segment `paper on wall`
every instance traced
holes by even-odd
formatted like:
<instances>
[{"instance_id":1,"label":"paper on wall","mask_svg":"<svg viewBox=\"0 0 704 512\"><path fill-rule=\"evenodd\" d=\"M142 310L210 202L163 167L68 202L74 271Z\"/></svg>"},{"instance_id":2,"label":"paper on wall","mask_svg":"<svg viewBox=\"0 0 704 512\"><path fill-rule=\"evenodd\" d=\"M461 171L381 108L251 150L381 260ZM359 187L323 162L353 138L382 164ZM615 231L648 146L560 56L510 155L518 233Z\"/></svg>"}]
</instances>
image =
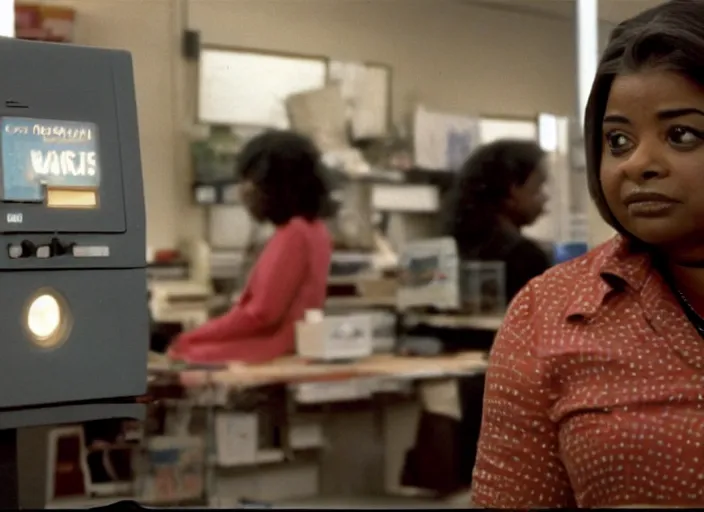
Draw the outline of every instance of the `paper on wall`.
<instances>
[{"instance_id":1,"label":"paper on wall","mask_svg":"<svg viewBox=\"0 0 704 512\"><path fill-rule=\"evenodd\" d=\"M287 98L286 103L291 126L295 130L311 138L322 152L344 149L349 147L346 134L345 106L340 87L336 85L332 85L316 90L292 95Z\"/></svg>"},{"instance_id":2,"label":"paper on wall","mask_svg":"<svg viewBox=\"0 0 704 512\"><path fill-rule=\"evenodd\" d=\"M352 118L352 131L354 139L367 138L378 138L385 137L388 133L388 112L389 108L388 101L389 96L388 69L371 67L367 69L359 88L359 93Z\"/></svg>"},{"instance_id":3,"label":"paper on wall","mask_svg":"<svg viewBox=\"0 0 704 512\"><path fill-rule=\"evenodd\" d=\"M329 78L331 82L340 86L342 94L346 107L346 116L350 123L353 139L385 137L388 133L389 89L389 71L386 67L366 65L362 63L351 62L331 61L329 67Z\"/></svg>"},{"instance_id":4,"label":"paper on wall","mask_svg":"<svg viewBox=\"0 0 704 512\"><path fill-rule=\"evenodd\" d=\"M416 165L422 168L439 170L458 169L479 143L479 118L432 112L420 106L416 109L414 121L414 138L415 160Z\"/></svg>"}]
</instances>

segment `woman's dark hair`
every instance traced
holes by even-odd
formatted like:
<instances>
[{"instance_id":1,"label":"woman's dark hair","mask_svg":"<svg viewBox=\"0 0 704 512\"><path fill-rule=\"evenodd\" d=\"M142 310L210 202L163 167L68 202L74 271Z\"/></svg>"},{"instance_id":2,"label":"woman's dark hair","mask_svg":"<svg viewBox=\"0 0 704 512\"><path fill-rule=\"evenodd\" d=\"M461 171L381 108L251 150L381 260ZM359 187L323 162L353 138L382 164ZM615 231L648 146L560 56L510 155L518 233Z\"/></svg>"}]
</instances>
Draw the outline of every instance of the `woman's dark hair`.
<instances>
[{"instance_id":1,"label":"woman's dark hair","mask_svg":"<svg viewBox=\"0 0 704 512\"><path fill-rule=\"evenodd\" d=\"M253 138L245 146L238 157L238 171L241 179L252 183L257 190L257 210L263 218L277 225L284 224L297 215L311 220L326 216L330 210L329 190L322 173L319 151L311 140L301 135L287 131L268 131Z\"/></svg>"},{"instance_id":2,"label":"woman's dark hair","mask_svg":"<svg viewBox=\"0 0 704 512\"><path fill-rule=\"evenodd\" d=\"M616 76L635 72L648 68L656 68L677 73L699 84L704 85L704 0L670 0L621 23L612 33L607 47L600 61L585 113L585 143L589 191L603 219L623 235L636 242L638 241L620 225L611 212L602 190L600 179L600 172L603 140L602 125L610 90Z\"/></svg>"},{"instance_id":3,"label":"woman's dark hair","mask_svg":"<svg viewBox=\"0 0 704 512\"><path fill-rule=\"evenodd\" d=\"M460 170L451 194L447 219L447 232L456 239L461 255L467 252L464 248L478 247L496 231L499 216L502 212L512 186L522 186L539 166L544 156L544 152L534 141L503 139L479 147L469 157Z\"/></svg>"}]
</instances>

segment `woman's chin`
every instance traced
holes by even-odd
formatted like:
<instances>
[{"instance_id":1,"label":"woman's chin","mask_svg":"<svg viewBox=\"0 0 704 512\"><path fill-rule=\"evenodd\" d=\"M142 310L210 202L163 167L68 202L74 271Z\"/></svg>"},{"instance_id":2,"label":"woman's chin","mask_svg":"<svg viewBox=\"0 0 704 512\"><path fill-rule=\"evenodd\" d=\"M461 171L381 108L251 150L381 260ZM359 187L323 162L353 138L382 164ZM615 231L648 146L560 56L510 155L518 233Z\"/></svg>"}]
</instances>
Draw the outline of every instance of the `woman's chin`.
<instances>
[{"instance_id":1,"label":"woman's chin","mask_svg":"<svg viewBox=\"0 0 704 512\"><path fill-rule=\"evenodd\" d=\"M625 226L628 232L641 241L649 245L657 247L665 247L675 245L679 245L677 242L691 237L682 230L682 224L673 222L667 219L657 219L638 219L634 222L629 223L629 226Z\"/></svg>"}]
</instances>

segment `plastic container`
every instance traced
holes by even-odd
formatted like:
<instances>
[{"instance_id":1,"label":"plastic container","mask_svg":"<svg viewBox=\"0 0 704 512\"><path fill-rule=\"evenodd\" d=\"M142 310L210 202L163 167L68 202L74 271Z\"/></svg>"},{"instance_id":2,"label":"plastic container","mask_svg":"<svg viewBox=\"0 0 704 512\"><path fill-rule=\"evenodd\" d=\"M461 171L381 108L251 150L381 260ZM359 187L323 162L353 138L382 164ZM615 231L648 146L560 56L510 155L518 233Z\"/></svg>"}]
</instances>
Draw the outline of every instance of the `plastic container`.
<instances>
[{"instance_id":1,"label":"plastic container","mask_svg":"<svg viewBox=\"0 0 704 512\"><path fill-rule=\"evenodd\" d=\"M461 261L460 266L460 285L461 311L466 314L479 315L499 315L504 313L507 307L506 292L505 263L501 261Z\"/></svg>"}]
</instances>

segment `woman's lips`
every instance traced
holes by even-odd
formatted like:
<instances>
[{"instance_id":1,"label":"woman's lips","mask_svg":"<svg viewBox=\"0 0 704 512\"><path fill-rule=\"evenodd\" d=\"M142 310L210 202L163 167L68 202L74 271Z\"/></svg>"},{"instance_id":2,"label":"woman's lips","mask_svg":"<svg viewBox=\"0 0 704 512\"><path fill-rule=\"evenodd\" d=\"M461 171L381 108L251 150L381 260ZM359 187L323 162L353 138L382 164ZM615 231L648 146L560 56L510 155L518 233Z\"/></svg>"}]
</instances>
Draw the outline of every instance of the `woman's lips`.
<instances>
[{"instance_id":1,"label":"woman's lips","mask_svg":"<svg viewBox=\"0 0 704 512\"><path fill-rule=\"evenodd\" d=\"M666 215L670 213L677 203L670 201L643 201L641 202L633 202L628 205L628 210L631 215L645 217L657 217Z\"/></svg>"},{"instance_id":2,"label":"woman's lips","mask_svg":"<svg viewBox=\"0 0 704 512\"><path fill-rule=\"evenodd\" d=\"M676 206L679 202L665 195L651 192L636 192L627 196L624 202L626 205L630 214L634 216L645 217L659 217L669 214Z\"/></svg>"}]
</instances>

